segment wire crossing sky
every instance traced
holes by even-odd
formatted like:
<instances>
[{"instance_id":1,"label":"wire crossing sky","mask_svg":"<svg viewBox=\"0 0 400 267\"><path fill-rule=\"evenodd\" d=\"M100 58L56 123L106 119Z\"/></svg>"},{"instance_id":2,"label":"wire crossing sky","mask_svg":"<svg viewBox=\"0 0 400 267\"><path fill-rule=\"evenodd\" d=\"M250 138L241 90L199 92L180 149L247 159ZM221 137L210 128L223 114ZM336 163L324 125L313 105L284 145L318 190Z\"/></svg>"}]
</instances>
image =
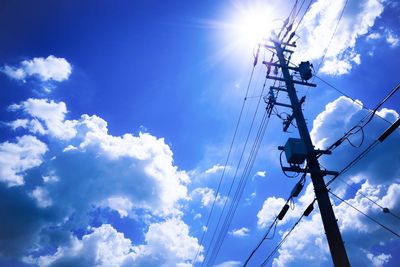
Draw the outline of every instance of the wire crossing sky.
<instances>
[{"instance_id":1,"label":"wire crossing sky","mask_svg":"<svg viewBox=\"0 0 400 267\"><path fill-rule=\"evenodd\" d=\"M267 107L269 87L284 84L265 79L266 74L281 77L280 71L265 64L278 59L261 45L275 33L297 43L290 61L292 67L308 60L314 65L314 88L295 85L299 98L306 96L302 107L315 148L332 150L332 155L319 157L322 168L341 172L338 178L326 177L339 226L352 266L399 266L400 232L400 129L395 130L381 143L379 138L399 117L398 67L400 63L400 4L393 0L318 0L264 1L260 0L188 1L40 1L5 0L0 2L0 132L0 267L91 266L216 266L220 267L251 266L333 266L317 205L309 177L282 172L279 147L298 135L295 122L287 123L291 111L283 107ZM298 197L291 197L292 189L299 184L303 187ZM285 204L290 205L283 220L276 219ZM287 103L286 94L278 94L278 102Z\"/></svg>"}]
</instances>

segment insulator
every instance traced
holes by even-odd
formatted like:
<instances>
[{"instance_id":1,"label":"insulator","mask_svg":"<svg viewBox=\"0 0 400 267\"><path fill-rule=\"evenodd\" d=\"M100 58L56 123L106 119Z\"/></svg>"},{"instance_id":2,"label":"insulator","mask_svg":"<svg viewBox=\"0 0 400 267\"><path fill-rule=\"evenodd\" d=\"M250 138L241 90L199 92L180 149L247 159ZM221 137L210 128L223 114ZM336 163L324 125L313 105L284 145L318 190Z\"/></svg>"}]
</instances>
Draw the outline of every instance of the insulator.
<instances>
[{"instance_id":1,"label":"insulator","mask_svg":"<svg viewBox=\"0 0 400 267\"><path fill-rule=\"evenodd\" d=\"M302 190L304 185L303 182L302 184L300 180L294 187L291 192L291 197L298 197L298 196Z\"/></svg>"},{"instance_id":2,"label":"insulator","mask_svg":"<svg viewBox=\"0 0 400 267\"><path fill-rule=\"evenodd\" d=\"M383 207L383 212L386 213L390 213L390 210L389 209L385 207L384 209Z\"/></svg>"},{"instance_id":3,"label":"insulator","mask_svg":"<svg viewBox=\"0 0 400 267\"><path fill-rule=\"evenodd\" d=\"M287 204L286 203L280 212L278 216L278 219L281 220L283 219L287 212L289 208L289 205Z\"/></svg>"},{"instance_id":4,"label":"insulator","mask_svg":"<svg viewBox=\"0 0 400 267\"><path fill-rule=\"evenodd\" d=\"M306 217L310 215L310 214L313 210L314 208L313 203L311 203L304 212L303 214L305 215L303 216L307 216Z\"/></svg>"}]
</instances>

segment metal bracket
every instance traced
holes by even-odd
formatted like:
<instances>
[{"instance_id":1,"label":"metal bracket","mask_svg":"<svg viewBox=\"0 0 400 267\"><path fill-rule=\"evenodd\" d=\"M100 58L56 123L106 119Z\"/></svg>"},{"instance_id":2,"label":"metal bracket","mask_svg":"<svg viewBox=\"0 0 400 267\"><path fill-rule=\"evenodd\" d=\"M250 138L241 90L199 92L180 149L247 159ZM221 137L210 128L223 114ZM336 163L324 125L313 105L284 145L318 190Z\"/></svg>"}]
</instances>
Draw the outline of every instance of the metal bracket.
<instances>
[{"instance_id":1,"label":"metal bracket","mask_svg":"<svg viewBox=\"0 0 400 267\"><path fill-rule=\"evenodd\" d=\"M291 81L295 84L303 85L305 86L316 87L317 85L312 83L304 82L295 80ZM281 81L285 82L286 80L283 78L279 78L281 77L267 75L266 78L269 79Z\"/></svg>"},{"instance_id":2,"label":"metal bracket","mask_svg":"<svg viewBox=\"0 0 400 267\"><path fill-rule=\"evenodd\" d=\"M308 169L303 169L297 166L292 166L290 167L282 167L282 170L285 172L289 172L306 173L311 173L309 174L318 173L324 175L328 175L336 176L340 173L336 171L322 170L315 171L311 171Z\"/></svg>"}]
</instances>

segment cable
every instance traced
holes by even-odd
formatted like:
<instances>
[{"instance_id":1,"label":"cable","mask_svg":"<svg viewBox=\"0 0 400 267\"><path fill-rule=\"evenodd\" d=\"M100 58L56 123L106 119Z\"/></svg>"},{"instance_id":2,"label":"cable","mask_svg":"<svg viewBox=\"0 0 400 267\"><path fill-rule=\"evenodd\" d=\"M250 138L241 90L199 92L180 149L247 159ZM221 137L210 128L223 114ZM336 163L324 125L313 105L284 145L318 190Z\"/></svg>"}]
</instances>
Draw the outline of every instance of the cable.
<instances>
[{"instance_id":1,"label":"cable","mask_svg":"<svg viewBox=\"0 0 400 267\"><path fill-rule=\"evenodd\" d=\"M366 148L356 157L350 162L336 175L329 180L326 184L327 187L335 181L338 177L346 172L354 166L364 157L373 149L380 143L379 138L375 140ZM391 212L388 208L383 207L368 197L364 194L360 192L359 193L372 202L376 205L380 207L384 213L388 213L392 215L394 217L400 220L400 216ZM352 187L355 191L354 187L351 186L345 182L348 186Z\"/></svg>"},{"instance_id":2,"label":"cable","mask_svg":"<svg viewBox=\"0 0 400 267\"><path fill-rule=\"evenodd\" d=\"M211 265L217 255L224 238L227 232L230 223L233 217L234 212L232 207L236 207L235 202L237 198L239 186L235 194L234 200L233 200L220 232L218 237L213 248L209 261L209 265ZM238 163L234 177L230 185L228 196L230 195L234 184L236 179L237 174L243 158L244 154L255 120L261 99L260 97L250 126L250 127L243 149ZM222 217L225 210L228 199L228 197L224 203L223 209L220 216L211 241L210 246L213 242L219 226L221 222ZM265 79L261 94L262 95L266 85L266 79ZM241 186L243 183L243 175L239 184ZM205 255L205 259L208 257L209 249ZM202 262L205 263L206 261Z\"/></svg>"},{"instance_id":3,"label":"cable","mask_svg":"<svg viewBox=\"0 0 400 267\"><path fill-rule=\"evenodd\" d=\"M253 64L253 66L247 87L245 96L242 105L237 122L235 128L233 137L230 146L228 153L220 179L217 188L210 212L208 216L206 224L206 228L208 229L210 221L216 202L216 200L220 190L223 178L225 174L230 157L234 142L235 142L236 137L239 126L241 120L248 94L251 84L252 81L255 68L255 64ZM192 264L194 264L199 256L200 250L202 246L206 232L207 231L203 231L201 239L195 256L192 262Z\"/></svg>"},{"instance_id":4,"label":"cable","mask_svg":"<svg viewBox=\"0 0 400 267\"><path fill-rule=\"evenodd\" d=\"M297 31L303 20L305 16L305 15L308 11L314 1L315 0L311 0L309 3L309 4L306 9L299 21L297 25L297 26L293 32L297 32Z\"/></svg>"},{"instance_id":5,"label":"cable","mask_svg":"<svg viewBox=\"0 0 400 267\"><path fill-rule=\"evenodd\" d=\"M244 170L230 207L227 214L223 224L214 248L215 248L209 261L208 265L212 265L215 259L218 254L223 242L226 235L229 229L230 224L233 218L237 208L240 199L247 181L257 153L261 143L261 137L265 132L266 127L268 124L269 118L266 123L264 123L263 127L260 127L261 131L259 131L258 137L255 142ZM264 116L264 120L267 118Z\"/></svg>"},{"instance_id":6,"label":"cable","mask_svg":"<svg viewBox=\"0 0 400 267\"><path fill-rule=\"evenodd\" d=\"M324 60L328 50L335 35L338 28L338 26L341 20L348 2L348 0L346 0L346 1L342 9L341 13L337 22L335 28L327 46L324 51L323 57L322 58L317 68L317 70L316 72L317 74Z\"/></svg>"},{"instance_id":7,"label":"cable","mask_svg":"<svg viewBox=\"0 0 400 267\"><path fill-rule=\"evenodd\" d=\"M370 111L370 113L365 116L360 121L357 125L353 127L348 131L340 138L326 149L326 150L331 151L341 145L344 140L348 140L348 141L352 146L359 147L361 146L364 140L364 133L363 128L367 126L372 120L374 116L380 107L398 91L400 87L400 82L399 84L393 88L385 98L378 103L374 110ZM362 139L359 145L360 146L355 146L349 139L350 136L359 132L360 130L362 133ZM358 129L354 132L352 131L356 129Z\"/></svg>"},{"instance_id":8,"label":"cable","mask_svg":"<svg viewBox=\"0 0 400 267\"><path fill-rule=\"evenodd\" d=\"M254 255L256 251L257 251L264 241L265 240L266 240L268 235L274 226L276 228L278 217L276 216L272 223L269 227L266 233L253 250L247 258L245 262L244 263L243 267L246 267L250 260ZM274 232L275 234L275 231Z\"/></svg>"},{"instance_id":9,"label":"cable","mask_svg":"<svg viewBox=\"0 0 400 267\"><path fill-rule=\"evenodd\" d=\"M371 202L375 205L382 209L382 210L384 213L388 213L392 215L395 218L399 220L400 220L400 216L397 215L393 213L386 207L384 207L366 195L344 180L342 178L338 177L339 178L337 179L346 185L350 188L354 190L354 191L362 196Z\"/></svg>"},{"instance_id":10,"label":"cable","mask_svg":"<svg viewBox=\"0 0 400 267\"><path fill-rule=\"evenodd\" d=\"M274 219L270 225L267 231L263 237L252 251L248 257L247 258L243 266L243 267L247 266L247 265L252 257L254 256L255 252L259 249L263 242L267 239L273 239L274 235L275 237L275 232L278 221L279 215L280 214L276 215ZM291 202L293 205L292 211L295 207L295 205L293 199L293 195L290 195L288 199L286 201L283 207L287 205L287 204ZM299 182L303 182L304 184L306 177L306 173L304 173ZM273 227L274 227L274 231L272 237L267 238L270 232ZM316 199L314 199L314 201L308 206L313 205ZM305 214L306 210L302 213ZM281 211L283 209L282 207ZM306 211L308 209L307 207Z\"/></svg>"},{"instance_id":11,"label":"cable","mask_svg":"<svg viewBox=\"0 0 400 267\"><path fill-rule=\"evenodd\" d=\"M365 149L355 158L342 169L339 173L329 180L326 184L326 186L329 186L335 179L341 175L346 172L356 164L366 155L377 145L378 145L379 141L377 140L376 140L373 142Z\"/></svg>"},{"instance_id":12,"label":"cable","mask_svg":"<svg viewBox=\"0 0 400 267\"><path fill-rule=\"evenodd\" d=\"M283 244L287 239L289 236L297 226L304 216L306 216L305 213L307 209L306 209L296 222L279 243L272 251L263 262L260 266L265 266L268 262L276 253ZM316 198L313 200L308 207L314 204L316 200Z\"/></svg>"},{"instance_id":13,"label":"cable","mask_svg":"<svg viewBox=\"0 0 400 267\"><path fill-rule=\"evenodd\" d=\"M342 95L350 99L356 104L365 109L371 112L374 111L363 105L358 101L342 91L330 83L326 81L317 75L315 75L315 77L333 89L338 92ZM386 119L378 114L374 113L374 116L376 116L380 118L390 124L392 123Z\"/></svg>"},{"instance_id":14,"label":"cable","mask_svg":"<svg viewBox=\"0 0 400 267\"><path fill-rule=\"evenodd\" d=\"M341 90L336 87L332 84L315 74L313 76L333 89L342 95L350 99L356 104L360 106L361 108L366 110L370 112L373 112L373 110L372 110L366 106L360 103L359 101L345 93ZM387 123L391 124L391 122L386 119L375 112L373 115L378 117ZM289 60L285 57L285 60L287 60L289 64L293 66L293 67L297 67L299 66ZM395 88L399 86L399 84L395 87Z\"/></svg>"},{"instance_id":15,"label":"cable","mask_svg":"<svg viewBox=\"0 0 400 267\"><path fill-rule=\"evenodd\" d=\"M400 235L378 221L360 210L345 200L338 196L336 194L329 190L328 192L332 195L334 196L342 202L353 208L353 209L357 211L372 221L381 226L381 227L395 235L395 236L400 237Z\"/></svg>"}]
</instances>

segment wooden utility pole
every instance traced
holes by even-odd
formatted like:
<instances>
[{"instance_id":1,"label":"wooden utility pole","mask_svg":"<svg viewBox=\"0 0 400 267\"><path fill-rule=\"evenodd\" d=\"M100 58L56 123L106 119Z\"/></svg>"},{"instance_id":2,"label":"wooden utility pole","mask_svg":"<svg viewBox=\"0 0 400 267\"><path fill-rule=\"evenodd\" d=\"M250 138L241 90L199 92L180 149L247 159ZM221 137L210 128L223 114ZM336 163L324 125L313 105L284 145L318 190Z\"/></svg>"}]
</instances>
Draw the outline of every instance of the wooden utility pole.
<instances>
[{"instance_id":1,"label":"wooden utility pole","mask_svg":"<svg viewBox=\"0 0 400 267\"><path fill-rule=\"evenodd\" d=\"M294 80L289 70L299 71L299 68L289 66L289 62L285 57L285 53L293 53L286 48L296 46L292 44L285 44L277 40L272 40L273 45L266 47L275 49L279 64L271 62L265 64L270 67L280 68L282 73L282 77L272 76L267 75L267 78L285 82L286 88L276 87L271 87L271 90L284 91L288 94L290 101L290 105L274 102L273 105L278 105L291 108L293 112L286 122L285 130L293 119L296 121L297 126L300 137L306 148L306 155L307 167L303 169L297 166L292 166L286 170L306 173L310 174L323 223L333 262L335 267L346 267L350 265L346 251L329 197L327 188L324 179L325 175L333 174L336 172L321 170L318 160L318 154L329 154L327 151L315 150L310 137L301 106L304 101L303 97L299 102L294 84L299 84L311 86L315 85L304 81Z\"/></svg>"}]
</instances>

